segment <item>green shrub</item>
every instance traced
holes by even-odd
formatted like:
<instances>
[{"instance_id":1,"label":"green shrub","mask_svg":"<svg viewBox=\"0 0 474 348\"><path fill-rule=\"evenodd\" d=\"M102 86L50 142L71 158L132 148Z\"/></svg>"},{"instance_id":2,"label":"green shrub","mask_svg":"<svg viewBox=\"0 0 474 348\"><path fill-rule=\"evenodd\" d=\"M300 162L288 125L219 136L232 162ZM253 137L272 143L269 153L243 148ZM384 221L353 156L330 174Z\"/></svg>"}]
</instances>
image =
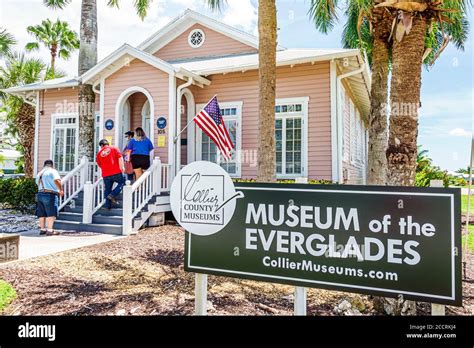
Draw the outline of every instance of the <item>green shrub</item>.
<instances>
[{"instance_id":1,"label":"green shrub","mask_svg":"<svg viewBox=\"0 0 474 348\"><path fill-rule=\"evenodd\" d=\"M0 312L3 311L6 307L8 305L15 299L17 295L16 292L10 284L2 280L0 280Z\"/></svg>"},{"instance_id":2,"label":"green shrub","mask_svg":"<svg viewBox=\"0 0 474 348\"><path fill-rule=\"evenodd\" d=\"M37 191L37 187L34 179L26 178L16 178L14 179L11 178L7 179L0 179L0 204L1 204L8 208L23 210L29 210L34 206L35 202L35 195Z\"/></svg>"}]
</instances>

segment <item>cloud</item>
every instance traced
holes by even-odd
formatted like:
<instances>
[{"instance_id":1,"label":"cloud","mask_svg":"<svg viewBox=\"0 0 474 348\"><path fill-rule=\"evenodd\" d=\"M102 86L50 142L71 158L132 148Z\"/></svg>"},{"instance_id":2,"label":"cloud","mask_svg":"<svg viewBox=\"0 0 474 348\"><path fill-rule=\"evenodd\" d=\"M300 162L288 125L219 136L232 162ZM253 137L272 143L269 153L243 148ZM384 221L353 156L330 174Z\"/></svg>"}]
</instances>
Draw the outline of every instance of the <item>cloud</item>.
<instances>
[{"instance_id":1,"label":"cloud","mask_svg":"<svg viewBox=\"0 0 474 348\"><path fill-rule=\"evenodd\" d=\"M472 115L474 108L474 89L467 89L466 91L441 94L432 94L422 98L422 105L420 112L421 117L430 117L441 116L445 117L455 115L467 114Z\"/></svg>"},{"instance_id":2,"label":"cloud","mask_svg":"<svg viewBox=\"0 0 474 348\"><path fill-rule=\"evenodd\" d=\"M456 128L449 131L449 135L457 137L470 137L472 136L472 132L466 130L462 128Z\"/></svg>"},{"instance_id":3,"label":"cloud","mask_svg":"<svg viewBox=\"0 0 474 348\"><path fill-rule=\"evenodd\" d=\"M248 32L254 32L257 26L258 16L257 8L252 4L251 0L228 0L227 5L224 10L222 21L227 24L232 26L239 27L243 29Z\"/></svg>"}]
</instances>

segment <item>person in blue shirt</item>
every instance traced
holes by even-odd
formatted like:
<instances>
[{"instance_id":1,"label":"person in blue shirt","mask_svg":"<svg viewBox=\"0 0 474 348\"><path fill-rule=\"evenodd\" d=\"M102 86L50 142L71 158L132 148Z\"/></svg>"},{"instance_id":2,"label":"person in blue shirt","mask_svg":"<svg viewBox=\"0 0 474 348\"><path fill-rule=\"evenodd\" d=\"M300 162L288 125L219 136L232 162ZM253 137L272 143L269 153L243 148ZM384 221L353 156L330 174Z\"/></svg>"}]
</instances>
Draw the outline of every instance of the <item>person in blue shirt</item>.
<instances>
[{"instance_id":1,"label":"person in blue shirt","mask_svg":"<svg viewBox=\"0 0 474 348\"><path fill-rule=\"evenodd\" d=\"M137 127L135 131L135 135L129 142L126 148L127 150L131 150L131 161L132 165L135 175L135 179L138 180L144 172L146 170L150 167L150 153L154 148L153 144L147 137L144 131L141 127Z\"/></svg>"}]
</instances>

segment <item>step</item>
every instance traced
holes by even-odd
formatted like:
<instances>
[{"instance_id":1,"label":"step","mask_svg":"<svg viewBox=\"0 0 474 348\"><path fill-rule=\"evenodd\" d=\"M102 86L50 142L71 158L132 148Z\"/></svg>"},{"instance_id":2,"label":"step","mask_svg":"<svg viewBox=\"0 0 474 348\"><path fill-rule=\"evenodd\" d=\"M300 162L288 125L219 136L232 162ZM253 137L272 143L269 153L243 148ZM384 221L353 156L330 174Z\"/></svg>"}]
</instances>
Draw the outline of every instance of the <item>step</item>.
<instances>
[{"instance_id":1,"label":"step","mask_svg":"<svg viewBox=\"0 0 474 348\"><path fill-rule=\"evenodd\" d=\"M60 212L58 215L58 220L69 221L73 221L82 222L83 218L83 215L81 211L81 213L65 212Z\"/></svg>"},{"instance_id":2,"label":"step","mask_svg":"<svg viewBox=\"0 0 474 348\"><path fill-rule=\"evenodd\" d=\"M96 224L101 224L118 225L122 226L123 219L122 215L118 216L108 215L110 216L102 215L94 215L93 218L92 222Z\"/></svg>"},{"instance_id":3,"label":"step","mask_svg":"<svg viewBox=\"0 0 474 348\"><path fill-rule=\"evenodd\" d=\"M122 235L123 229L121 225L103 224L97 224L93 223L89 224L84 224L81 222L74 221L56 220L54 224L54 229L59 230L73 231L88 232L93 232L109 234L118 235Z\"/></svg>"},{"instance_id":4,"label":"step","mask_svg":"<svg viewBox=\"0 0 474 348\"><path fill-rule=\"evenodd\" d=\"M114 208L109 210L104 208L102 208L98 210L94 216L118 216L122 217L123 215L123 209L121 208Z\"/></svg>"}]
</instances>

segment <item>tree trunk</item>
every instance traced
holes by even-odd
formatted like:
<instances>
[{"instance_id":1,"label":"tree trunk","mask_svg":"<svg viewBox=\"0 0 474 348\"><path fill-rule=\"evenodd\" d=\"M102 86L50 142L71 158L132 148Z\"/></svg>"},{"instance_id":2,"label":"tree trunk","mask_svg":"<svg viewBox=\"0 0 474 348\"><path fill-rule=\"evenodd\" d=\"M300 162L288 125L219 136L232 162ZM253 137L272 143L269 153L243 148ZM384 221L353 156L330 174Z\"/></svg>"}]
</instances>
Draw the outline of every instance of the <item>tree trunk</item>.
<instances>
[{"instance_id":1,"label":"tree trunk","mask_svg":"<svg viewBox=\"0 0 474 348\"><path fill-rule=\"evenodd\" d=\"M80 32L80 46L78 70L80 76L97 64L97 41L98 37L97 22L97 7L96 0L82 0ZM94 145L95 119L95 95L91 85L81 85L79 89L79 150L78 148L79 158L86 156L93 161L95 152Z\"/></svg>"},{"instance_id":2,"label":"tree trunk","mask_svg":"<svg viewBox=\"0 0 474 348\"><path fill-rule=\"evenodd\" d=\"M368 165L368 176L367 181L369 185L387 185L387 165L386 152L388 144L388 120L387 113L389 62L390 58L389 53L390 48L388 41L390 34L393 17L389 12L382 8L374 10L373 23L374 41L372 55L372 73L371 96L371 106L369 119Z\"/></svg>"},{"instance_id":3,"label":"tree trunk","mask_svg":"<svg viewBox=\"0 0 474 348\"><path fill-rule=\"evenodd\" d=\"M387 155L390 184L398 186L413 186L415 179L417 150L418 120L418 110L420 103L422 60L425 47L425 36L427 28L427 22L423 16L416 14L413 19L413 25L411 31L399 43L395 38L393 46L392 57L391 106L389 145Z\"/></svg>"},{"instance_id":4,"label":"tree trunk","mask_svg":"<svg viewBox=\"0 0 474 348\"><path fill-rule=\"evenodd\" d=\"M395 38L392 50L392 67L391 90L390 96L391 106L389 145L387 152L389 183L395 186L413 186L415 181L417 151L418 119L418 109L420 105L421 76L422 68L422 59L425 48L425 38L427 27L427 21L422 15L416 14L413 19L413 25L409 34L405 34L404 38L399 42ZM403 301L402 297L394 301L396 310L394 314L409 315L416 315L416 301Z\"/></svg>"},{"instance_id":5,"label":"tree trunk","mask_svg":"<svg viewBox=\"0 0 474 348\"><path fill-rule=\"evenodd\" d=\"M33 150L35 134L35 107L27 103L23 103L20 108L16 117L15 121L18 132L19 142L23 149L24 163L24 171L27 178L33 178Z\"/></svg>"},{"instance_id":6,"label":"tree trunk","mask_svg":"<svg viewBox=\"0 0 474 348\"><path fill-rule=\"evenodd\" d=\"M51 57L50 67L52 74L52 78L56 77L55 76L55 62L57 54L57 44L53 44L50 49Z\"/></svg>"},{"instance_id":7,"label":"tree trunk","mask_svg":"<svg viewBox=\"0 0 474 348\"><path fill-rule=\"evenodd\" d=\"M276 79L276 57L277 35L277 28L276 7L275 0L259 0L259 7L258 28L259 34L259 138L258 161L258 173L257 180L260 182L271 182L276 181L275 119L275 101Z\"/></svg>"}]
</instances>

